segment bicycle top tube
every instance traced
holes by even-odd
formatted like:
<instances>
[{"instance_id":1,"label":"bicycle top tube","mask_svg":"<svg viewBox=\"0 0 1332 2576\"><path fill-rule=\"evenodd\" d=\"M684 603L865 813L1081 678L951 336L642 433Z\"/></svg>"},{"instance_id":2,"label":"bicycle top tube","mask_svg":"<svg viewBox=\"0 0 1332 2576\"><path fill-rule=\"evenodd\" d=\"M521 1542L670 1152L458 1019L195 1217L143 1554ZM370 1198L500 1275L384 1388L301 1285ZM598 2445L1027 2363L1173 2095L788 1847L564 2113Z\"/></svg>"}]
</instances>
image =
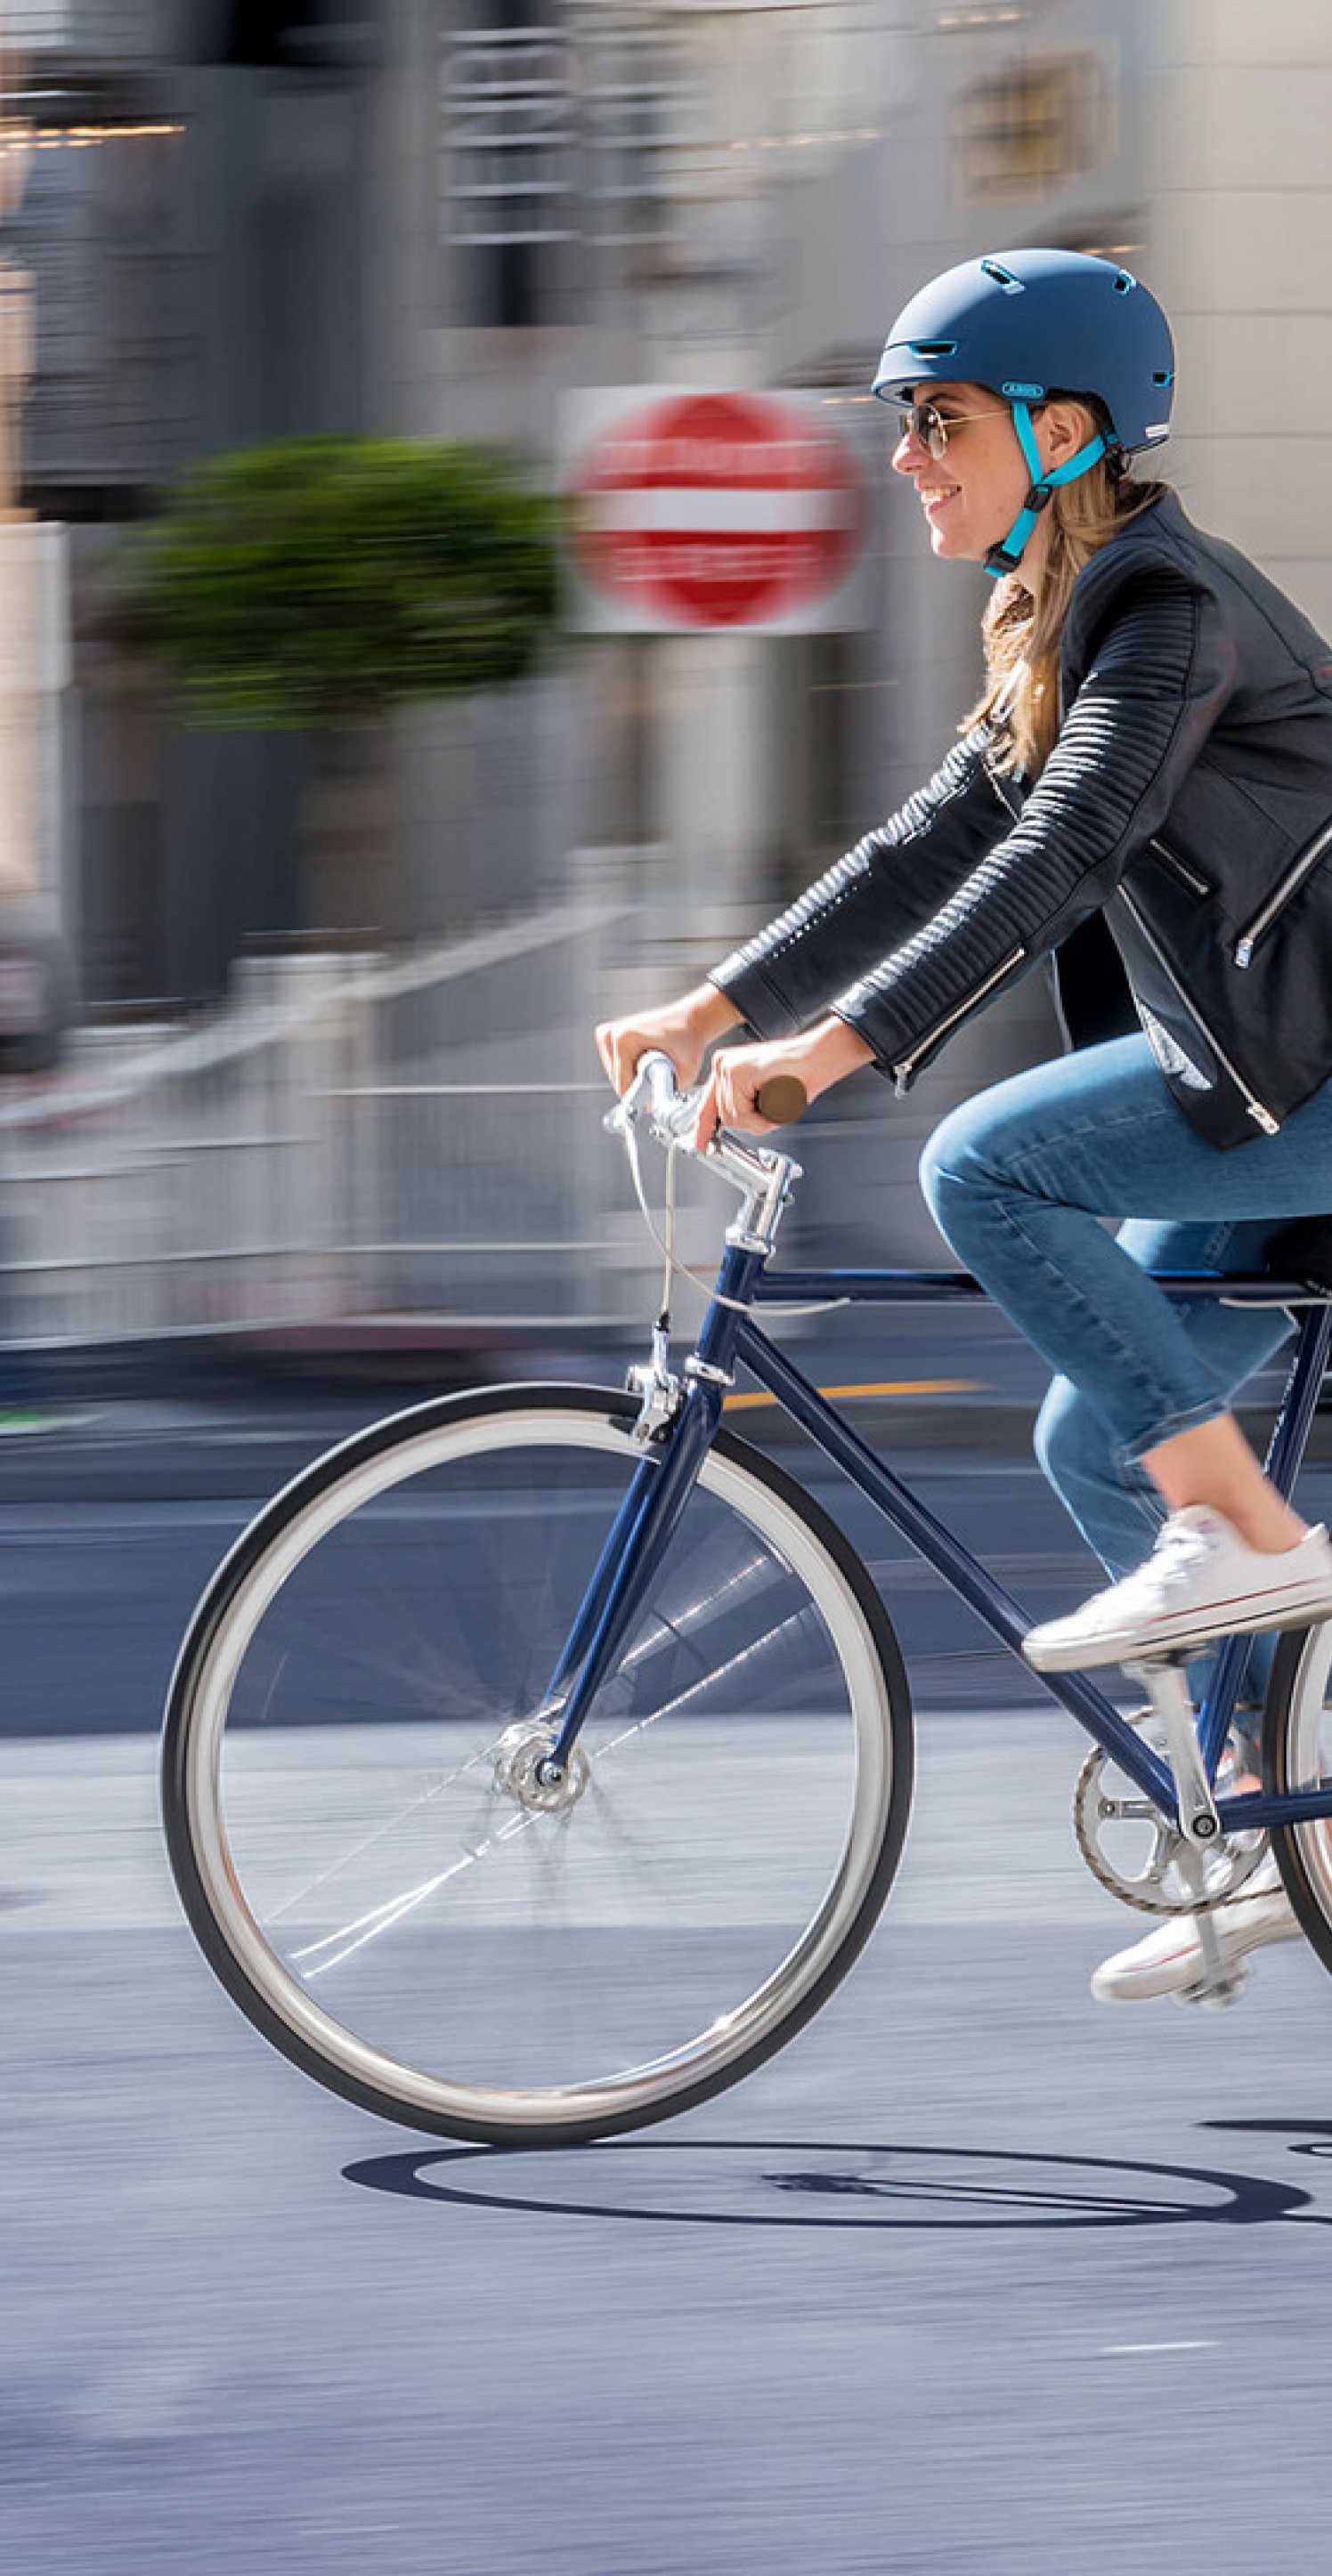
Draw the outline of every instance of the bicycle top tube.
<instances>
[{"instance_id":1,"label":"bicycle top tube","mask_svg":"<svg viewBox=\"0 0 1332 2576\"><path fill-rule=\"evenodd\" d=\"M763 1271L753 1285L755 1303L778 1302L791 1298L822 1298L871 1303L983 1300L987 1292L971 1274L959 1271L842 1269L812 1270ZM1332 1304L1332 1292L1262 1273L1152 1272L1157 1283L1169 1296L1221 1297L1228 1302L1286 1307Z\"/></svg>"}]
</instances>

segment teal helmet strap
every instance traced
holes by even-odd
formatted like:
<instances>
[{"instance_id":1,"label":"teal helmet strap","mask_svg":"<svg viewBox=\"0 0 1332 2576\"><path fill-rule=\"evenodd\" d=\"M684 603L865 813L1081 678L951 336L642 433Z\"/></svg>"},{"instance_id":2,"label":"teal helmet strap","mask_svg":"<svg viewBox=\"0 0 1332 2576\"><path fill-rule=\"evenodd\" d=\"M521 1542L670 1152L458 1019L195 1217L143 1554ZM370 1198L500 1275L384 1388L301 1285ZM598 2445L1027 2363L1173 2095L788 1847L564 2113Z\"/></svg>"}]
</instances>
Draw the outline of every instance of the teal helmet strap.
<instances>
[{"instance_id":1,"label":"teal helmet strap","mask_svg":"<svg viewBox=\"0 0 1332 2576\"><path fill-rule=\"evenodd\" d=\"M1032 426L1030 409L1025 401L1014 401L1011 406L1013 422L1031 480L1022 510L1004 538L988 549L984 568L996 579L1019 569L1025 547L1040 514L1048 504L1054 490L1077 479L1107 453L1107 441L1099 433L1062 466L1048 473L1042 466Z\"/></svg>"}]
</instances>

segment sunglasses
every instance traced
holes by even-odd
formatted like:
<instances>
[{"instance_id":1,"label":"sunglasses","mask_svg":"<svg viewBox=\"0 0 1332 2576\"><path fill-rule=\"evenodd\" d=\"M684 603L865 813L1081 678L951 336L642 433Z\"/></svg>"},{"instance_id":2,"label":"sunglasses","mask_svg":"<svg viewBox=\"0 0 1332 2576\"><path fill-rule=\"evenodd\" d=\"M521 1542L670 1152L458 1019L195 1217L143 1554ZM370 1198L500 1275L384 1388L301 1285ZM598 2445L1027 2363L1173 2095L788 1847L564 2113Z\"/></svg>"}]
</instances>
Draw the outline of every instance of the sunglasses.
<instances>
[{"instance_id":1,"label":"sunglasses","mask_svg":"<svg viewBox=\"0 0 1332 2576\"><path fill-rule=\"evenodd\" d=\"M994 411L983 414L942 414L933 404L914 404L899 410L900 437L904 439L913 435L924 444L934 461L941 461L945 454L951 430L962 422L1004 417L1001 412Z\"/></svg>"}]
</instances>

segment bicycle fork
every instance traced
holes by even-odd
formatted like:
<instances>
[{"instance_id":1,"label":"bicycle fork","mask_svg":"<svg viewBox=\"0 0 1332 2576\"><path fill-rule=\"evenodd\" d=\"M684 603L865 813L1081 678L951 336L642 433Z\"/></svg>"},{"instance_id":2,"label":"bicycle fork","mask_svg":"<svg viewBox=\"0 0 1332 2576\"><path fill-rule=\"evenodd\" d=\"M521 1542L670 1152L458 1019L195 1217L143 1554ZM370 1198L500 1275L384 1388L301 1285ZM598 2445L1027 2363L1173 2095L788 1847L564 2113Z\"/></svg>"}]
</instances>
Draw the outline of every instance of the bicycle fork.
<instances>
[{"instance_id":1,"label":"bicycle fork","mask_svg":"<svg viewBox=\"0 0 1332 2576\"><path fill-rule=\"evenodd\" d=\"M617 1514L555 1670L547 1699L554 1702L575 1673L557 1736L538 1773L543 1785L554 1787L564 1778L570 1754L600 1687L639 1610L691 1496L720 1418L723 1383L700 1377L691 1381L679 1412L658 1454L644 1457Z\"/></svg>"},{"instance_id":2,"label":"bicycle fork","mask_svg":"<svg viewBox=\"0 0 1332 2576\"><path fill-rule=\"evenodd\" d=\"M559 1733L538 1773L546 1786L558 1786L593 1701L644 1600L692 1494L719 1423L742 1312L748 1312L755 1279L767 1257L768 1244L742 1234L738 1242L729 1237L714 1296L703 1319L694 1353L684 1364L684 1391L662 1434L651 1440L617 1513L551 1679L546 1704L553 1707L576 1674L560 1717ZM654 1369L662 1366L662 1352L654 1345Z\"/></svg>"}]
</instances>

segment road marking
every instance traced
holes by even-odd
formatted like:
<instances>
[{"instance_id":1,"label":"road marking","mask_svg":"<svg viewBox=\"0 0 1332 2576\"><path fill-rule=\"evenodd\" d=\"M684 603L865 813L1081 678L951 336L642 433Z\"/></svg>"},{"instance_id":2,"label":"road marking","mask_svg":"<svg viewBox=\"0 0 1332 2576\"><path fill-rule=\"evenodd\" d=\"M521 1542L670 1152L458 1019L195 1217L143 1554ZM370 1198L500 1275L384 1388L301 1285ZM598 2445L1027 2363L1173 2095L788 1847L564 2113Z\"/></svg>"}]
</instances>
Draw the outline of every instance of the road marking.
<instances>
[{"instance_id":1,"label":"road marking","mask_svg":"<svg viewBox=\"0 0 1332 2576\"><path fill-rule=\"evenodd\" d=\"M916 1381L892 1381L823 1387L817 1390L827 1400L841 1400L890 1395L956 1393L980 1393L984 1390L981 1382L946 1379ZM778 1403L778 1397L766 1391L728 1395L724 1400L724 1410L772 1406Z\"/></svg>"},{"instance_id":2,"label":"road marking","mask_svg":"<svg viewBox=\"0 0 1332 2576\"><path fill-rule=\"evenodd\" d=\"M1162 2352L1178 2352L1217 2348L1217 2339L1181 2339L1183 2340L1124 2344L1099 2348L1102 2356L1123 2356Z\"/></svg>"}]
</instances>

